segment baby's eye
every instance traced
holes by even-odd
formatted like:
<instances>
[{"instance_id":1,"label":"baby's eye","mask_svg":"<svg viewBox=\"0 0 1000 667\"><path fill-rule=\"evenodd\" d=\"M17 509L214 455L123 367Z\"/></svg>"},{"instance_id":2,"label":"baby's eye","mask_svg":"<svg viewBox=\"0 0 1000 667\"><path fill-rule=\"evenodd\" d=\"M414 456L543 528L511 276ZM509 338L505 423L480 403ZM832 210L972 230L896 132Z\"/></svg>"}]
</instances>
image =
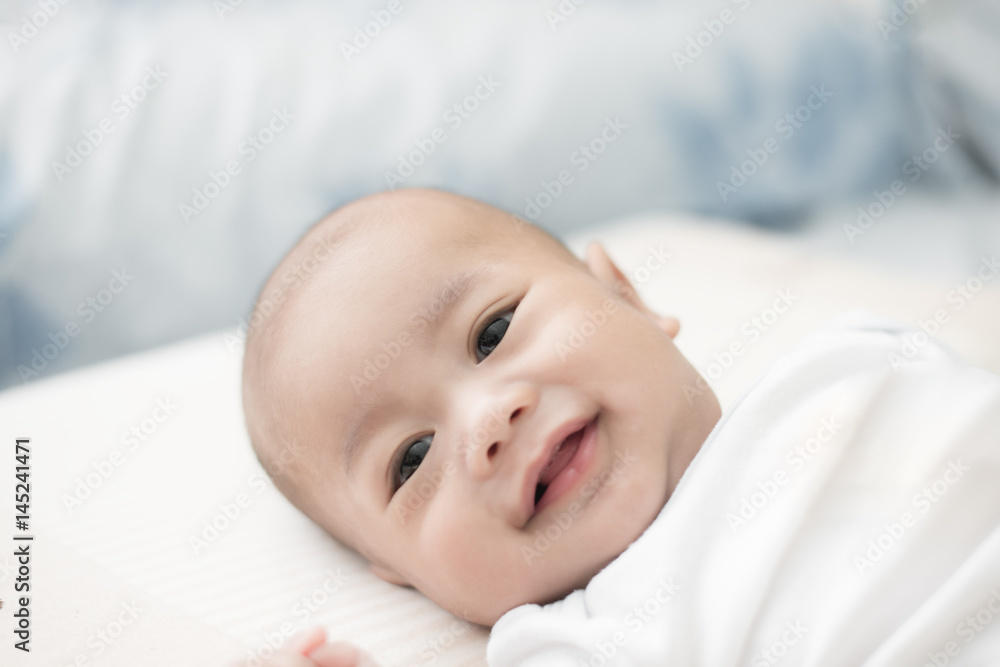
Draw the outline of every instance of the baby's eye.
<instances>
[{"instance_id":1,"label":"baby's eye","mask_svg":"<svg viewBox=\"0 0 1000 667\"><path fill-rule=\"evenodd\" d=\"M416 441L409 445L404 453L399 466L397 487L405 483L410 476L414 473L421 463L426 455L431 445L433 435L428 435Z\"/></svg>"},{"instance_id":2,"label":"baby's eye","mask_svg":"<svg viewBox=\"0 0 1000 667\"><path fill-rule=\"evenodd\" d=\"M497 318L493 318L480 334L476 344L476 349L477 361L481 361L493 351L500 342L505 334L508 328L513 315L515 311L511 310Z\"/></svg>"}]
</instances>

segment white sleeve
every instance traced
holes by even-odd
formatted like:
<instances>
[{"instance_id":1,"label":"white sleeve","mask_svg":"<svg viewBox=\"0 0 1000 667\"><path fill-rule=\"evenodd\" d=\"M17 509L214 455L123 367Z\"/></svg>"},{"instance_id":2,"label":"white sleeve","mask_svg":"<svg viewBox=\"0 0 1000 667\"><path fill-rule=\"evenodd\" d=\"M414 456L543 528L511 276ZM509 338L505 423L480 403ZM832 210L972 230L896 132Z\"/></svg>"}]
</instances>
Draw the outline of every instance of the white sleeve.
<instances>
[{"instance_id":1,"label":"white sleeve","mask_svg":"<svg viewBox=\"0 0 1000 667\"><path fill-rule=\"evenodd\" d=\"M545 667L550 665L554 667L577 667L576 657L581 654L581 646L576 635L580 626L574 614L564 615L547 611L537 604L527 604L516 608L505 614L493 627L487 648L487 661L490 667Z\"/></svg>"},{"instance_id":2,"label":"white sleeve","mask_svg":"<svg viewBox=\"0 0 1000 667\"><path fill-rule=\"evenodd\" d=\"M490 667L576 667L593 664L612 664L631 667L633 661L612 643L599 641L601 637L607 637L618 624L613 618L592 617L586 608L585 591L578 590L561 600L543 607L536 604L522 605L505 614L493 627L487 648L487 661Z\"/></svg>"}]
</instances>

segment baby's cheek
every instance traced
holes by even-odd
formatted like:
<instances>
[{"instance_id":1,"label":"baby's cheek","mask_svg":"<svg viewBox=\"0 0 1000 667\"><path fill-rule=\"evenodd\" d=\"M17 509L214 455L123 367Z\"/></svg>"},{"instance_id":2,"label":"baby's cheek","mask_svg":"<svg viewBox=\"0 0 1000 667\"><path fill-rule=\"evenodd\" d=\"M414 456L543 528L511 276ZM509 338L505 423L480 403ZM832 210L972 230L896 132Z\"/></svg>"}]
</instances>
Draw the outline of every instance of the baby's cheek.
<instances>
[{"instance_id":1,"label":"baby's cheek","mask_svg":"<svg viewBox=\"0 0 1000 667\"><path fill-rule=\"evenodd\" d=\"M546 323L543 334L537 338L539 342L544 341L546 356L544 367L565 370L570 369L575 370L588 366L594 358L604 359L618 355L618 347L628 330L623 318L627 318L620 303L611 297L594 294L589 297L571 301L556 311Z\"/></svg>"},{"instance_id":2,"label":"baby's cheek","mask_svg":"<svg viewBox=\"0 0 1000 667\"><path fill-rule=\"evenodd\" d=\"M467 550L471 531L475 526L464 515L467 510L467 504L448 497L446 493L439 492L429 504L419 523L418 542L415 546L422 559L432 564L438 563L443 568L447 568L450 561L457 559Z\"/></svg>"},{"instance_id":3,"label":"baby's cheek","mask_svg":"<svg viewBox=\"0 0 1000 667\"><path fill-rule=\"evenodd\" d=\"M440 572L451 578L477 582L479 586L492 575L509 568L511 551L517 553L513 541L517 533L484 512L476 512L475 501L468 499L461 500L455 499L435 509L445 510L428 515L421 538L423 551L436 563L440 563ZM443 496L438 500L448 500Z\"/></svg>"},{"instance_id":4,"label":"baby's cheek","mask_svg":"<svg viewBox=\"0 0 1000 667\"><path fill-rule=\"evenodd\" d=\"M474 614L478 615L486 601L494 600L504 592L497 584L512 578L509 560L503 557L505 551L503 538L479 522L465 520L461 517L429 517L422 527L418 549L414 550L415 561L411 564L418 569L416 587L433 600L450 611L466 618Z\"/></svg>"},{"instance_id":5,"label":"baby's cheek","mask_svg":"<svg viewBox=\"0 0 1000 667\"><path fill-rule=\"evenodd\" d=\"M663 369L663 342L654 326L633 309L621 305L607 316L607 320L591 329L585 325L579 325L579 332L584 335L583 342L576 353L566 360L579 365L578 371L582 376L582 386L587 386L587 382L596 382L605 386L611 383L624 389L629 383L649 392L648 379L656 368Z\"/></svg>"}]
</instances>

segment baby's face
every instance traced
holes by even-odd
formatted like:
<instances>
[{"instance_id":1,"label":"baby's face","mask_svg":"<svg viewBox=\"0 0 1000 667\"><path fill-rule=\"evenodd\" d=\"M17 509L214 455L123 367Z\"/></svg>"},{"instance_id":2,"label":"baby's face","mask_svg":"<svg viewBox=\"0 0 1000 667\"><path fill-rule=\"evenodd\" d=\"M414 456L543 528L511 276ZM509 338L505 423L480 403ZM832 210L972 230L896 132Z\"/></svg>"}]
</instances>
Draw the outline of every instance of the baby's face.
<instances>
[{"instance_id":1,"label":"baby's face","mask_svg":"<svg viewBox=\"0 0 1000 667\"><path fill-rule=\"evenodd\" d=\"M658 319L617 287L599 250L583 264L504 213L481 204L459 205L441 195L411 193L404 213L384 228L366 231L336 254L337 267L317 277L291 312L290 338L280 358L296 381L287 422L306 453L301 480L323 526L365 554L383 579L412 585L445 608L469 620L488 625L520 603L552 601L583 585L639 536L661 510L686 467L719 418L719 405L709 391L691 406L682 390L697 383L697 373L672 344L675 321Z\"/></svg>"}]
</instances>

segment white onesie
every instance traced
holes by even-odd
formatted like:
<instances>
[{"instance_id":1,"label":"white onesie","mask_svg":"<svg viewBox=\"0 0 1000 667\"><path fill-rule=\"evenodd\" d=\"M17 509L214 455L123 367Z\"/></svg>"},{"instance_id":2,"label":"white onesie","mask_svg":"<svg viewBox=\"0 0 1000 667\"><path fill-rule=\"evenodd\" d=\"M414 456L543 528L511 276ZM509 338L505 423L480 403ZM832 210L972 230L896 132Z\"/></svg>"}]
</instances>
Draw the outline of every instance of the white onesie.
<instances>
[{"instance_id":1,"label":"white onesie","mask_svg":"<svg viewBox=\"0 0 1000 667\"><path fill-rule=\"evenodd\" d=\"M779 361L722 416L658 517L641 536L582 589L546 606L523 605L505 614L493 628L487 652L490 667L521 665L552 667L675 665L679 667L772 666L1000 665L1000 377L959 361L925 333L857 310L809 337Z\"/></svg>"}]
</instances>

